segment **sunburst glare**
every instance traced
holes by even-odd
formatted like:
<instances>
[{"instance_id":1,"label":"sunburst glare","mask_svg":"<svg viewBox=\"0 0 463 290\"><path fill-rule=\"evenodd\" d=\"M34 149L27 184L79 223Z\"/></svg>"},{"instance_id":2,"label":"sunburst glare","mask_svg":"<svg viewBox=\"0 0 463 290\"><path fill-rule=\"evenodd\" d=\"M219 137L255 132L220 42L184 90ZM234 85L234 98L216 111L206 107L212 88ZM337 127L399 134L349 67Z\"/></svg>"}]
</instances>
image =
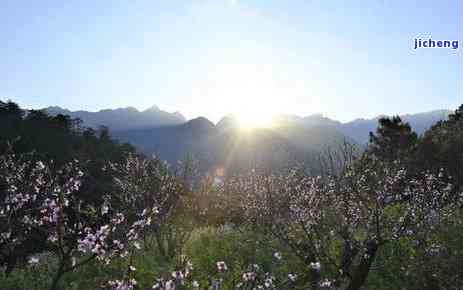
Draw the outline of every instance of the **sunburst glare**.
<instances>
[{"instance_id":1,"label":"sunburst glare","mask_svg":"<svg viewBox=\"0 0 463 290\"><path fill-rule=\"evenodd\" d=\"M242 112L237 114L237 117L240 128L244 129L263 128L268 128L273 126L273 121L274 117L272 113L266 112L259 113L253 112L254 113L248 112Z\"/></svg>"}]
</instances>

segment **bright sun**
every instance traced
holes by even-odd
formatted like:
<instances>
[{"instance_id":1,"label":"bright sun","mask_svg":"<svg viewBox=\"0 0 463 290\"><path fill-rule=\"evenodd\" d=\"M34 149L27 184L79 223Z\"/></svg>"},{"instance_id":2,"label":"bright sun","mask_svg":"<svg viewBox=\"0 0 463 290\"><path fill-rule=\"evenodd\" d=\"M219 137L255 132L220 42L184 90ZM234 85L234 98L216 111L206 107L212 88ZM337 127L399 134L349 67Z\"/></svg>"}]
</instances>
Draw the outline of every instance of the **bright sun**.
<instances>
[{"instance_id":1,"label":"bright sun","mask_svg":"<svg viewBox=\"0 0 463 290\"><path fill-rule=\"evenodd\" d=\"M243 129L264 128L268 128L272 126L273 120L273 116L272 114L268 114L253 112L251 113L243 112L237 114L238 121L241 128Z\"/></svg>"}]
</instances>

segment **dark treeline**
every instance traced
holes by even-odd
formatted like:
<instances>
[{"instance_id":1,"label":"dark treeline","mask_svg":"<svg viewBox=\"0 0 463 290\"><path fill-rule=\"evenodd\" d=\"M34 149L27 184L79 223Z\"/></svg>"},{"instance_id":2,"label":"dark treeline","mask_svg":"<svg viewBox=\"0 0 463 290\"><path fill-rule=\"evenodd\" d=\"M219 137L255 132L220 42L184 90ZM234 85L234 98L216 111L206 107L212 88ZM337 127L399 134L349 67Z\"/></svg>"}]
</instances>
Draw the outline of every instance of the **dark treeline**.
<instances>
[{"instance_id":1,"label":"dark treeline","mask_svg":"<svg viewBox=\"0 0 463 290\"><path fill-rule=\"evenodd\" d=\"M63 115L51 116L40 110L23 110L14 102L0 102L0 155L7 152L18 153L24 153L35 152L47 159L52 159L59 163L66 162L73 159L77 159L83 161L93 161L106 160L119 161L125 158L128 152L135 152L135 150L130 144L120 144L110 138L108 128L102 127L97 131L90 128L82 128L80 119L72 119L68 116Z\"/></svg>"},{"instance_id":2,"label":"dark treeline","mask_svg":"<svg viewBox=\"0 0 463 290\"><path fill-rule=\"evenodd\" d=\"M376 133L370 132L370 141L366 156L374 156L380 160L392 162L399 160L405 164L408 170L418 171L430 171L435 173L442 169L453 178L452 183L460 188L463 186L463 104L452 114L450 114L448 120L440 121L427 130L422 136L418 136L412 129L409 124L404 122L398 117L380 119Z\"/></svg>"}]
</instances>

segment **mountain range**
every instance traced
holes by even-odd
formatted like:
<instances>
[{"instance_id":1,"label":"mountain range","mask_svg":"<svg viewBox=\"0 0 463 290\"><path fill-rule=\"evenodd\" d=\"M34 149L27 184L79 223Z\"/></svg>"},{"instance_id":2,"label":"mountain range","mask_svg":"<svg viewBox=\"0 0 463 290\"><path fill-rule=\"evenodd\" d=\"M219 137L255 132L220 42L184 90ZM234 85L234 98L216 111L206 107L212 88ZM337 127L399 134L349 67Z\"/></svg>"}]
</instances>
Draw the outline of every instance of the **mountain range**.
<instances>
[{"instance_id":1,"label":"mountain range","mask_svg":"<svg viewBox=\"0 0 463 290\"><path fill-rule=\"evenodd\" d=\"M157 106L153 106L143 111L139 111L135 108L131 107L114 109L107 109L96 112L82 111L72 111L56 106L44 108L44 110L51 115L57 115L59 114L68 115L73 118L81 119L85 127L97 128L100 126L105 126L114 131L148 128L171 125L177 125L187 122L184 116L178 112L171 113L161 110Z\"/></svg>"},{"instance_id":2,"label":"mountain range","mask_svg":"<svg viewBox=\"0 0 463 290\"><path fill-rule=\"evenodd\" d=\"M290 163L299 162L307 163L327 148L338 148L345 140L360 147L368 144L369 132L375 131L379 120L382 116L370 119L358 119L344 123L330 119L319 114L302 117L291 115L278 115L274 117L274 125L270 128L258 128L242 131L236 117L232 115L226 116L216 124L203 117L187 120L178 112L171 113L160 110L156 105L147 110L139 111L133 107L110 110L102 110L98 112L76 111L71 111L57 107L50 107L43 109L52 115L62 114L81 119L84 126L96 128L102 125L109 127L112 136L120 141L130 143L137 147L140 151L148 155L154 154L171 163L183 159L189 154L199 161L204 170L211 170L211 168L224 168L228 170L239 170L258 166L273 167L281 167ZM401 115L402 120L409 123L419 135L438 121L446 119L451 110L436 110L424 113Z\"/></svg>"}]
</instances>

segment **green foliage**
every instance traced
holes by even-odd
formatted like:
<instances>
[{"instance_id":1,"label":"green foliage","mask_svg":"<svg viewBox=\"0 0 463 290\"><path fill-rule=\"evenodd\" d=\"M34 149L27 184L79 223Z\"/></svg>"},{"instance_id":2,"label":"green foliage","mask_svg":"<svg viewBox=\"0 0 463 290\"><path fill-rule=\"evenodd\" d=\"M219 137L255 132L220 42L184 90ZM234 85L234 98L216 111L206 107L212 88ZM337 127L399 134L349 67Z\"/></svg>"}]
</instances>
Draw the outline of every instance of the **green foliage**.
<instances>
[{"instance_id":1,"label":"green foliage","mask_svg":"<svg viewBox=\"0 0 463 290\"><path fill-rule=\"evenodd\" d=\"M399 115L392 118L380 118L376 134L370 133L370 139L368 153L373 155L380 160L385 161L394 161L403 159L408 157L408 154L413 150L417 140L417 134L413 131L408 123L403 123Z\"/></svg>"},{"instance_id":2,"label":"green foliage","mask_svg":"<svg viewBox=\"0 0 463 290\"><path fill-rule=\"evenodd\" d=\"M210 278L222 277L217 270L216 262L220 261L224 261L228 267L227 275L223 275L225 289L231 289L237 284L242 281L242 273L249 271L257 271L252 265L258 265L259 271L272 273L280 283L286 280L288 273L301 273L304 267L300 260L286 247L270 237L261 234L250 228L233 228L229 226L223 226L221 227L207 227L196 230L187 244L184 252L186 256L191 257L194 267L193 276L195 280L199 281L201 285L208 285ZM278 260L273 256L277 252L281 254L282 259Z\"/></svg>"},{"instance_id":3,"label":"green foliage","mask_svg":"<svg viewBox=\"0 0 463 290\"><path fill-rule=\"evenodd\" d=\"M456 110L454 114L449 115L449 119L444 121L440 121L428 130L421 139L416 153L414 157L414 165L421 169L428 169L436 171L443 167L449 175L453 177L453 183L463 189L463 105Z\"/></svg>"}]
</instances>

